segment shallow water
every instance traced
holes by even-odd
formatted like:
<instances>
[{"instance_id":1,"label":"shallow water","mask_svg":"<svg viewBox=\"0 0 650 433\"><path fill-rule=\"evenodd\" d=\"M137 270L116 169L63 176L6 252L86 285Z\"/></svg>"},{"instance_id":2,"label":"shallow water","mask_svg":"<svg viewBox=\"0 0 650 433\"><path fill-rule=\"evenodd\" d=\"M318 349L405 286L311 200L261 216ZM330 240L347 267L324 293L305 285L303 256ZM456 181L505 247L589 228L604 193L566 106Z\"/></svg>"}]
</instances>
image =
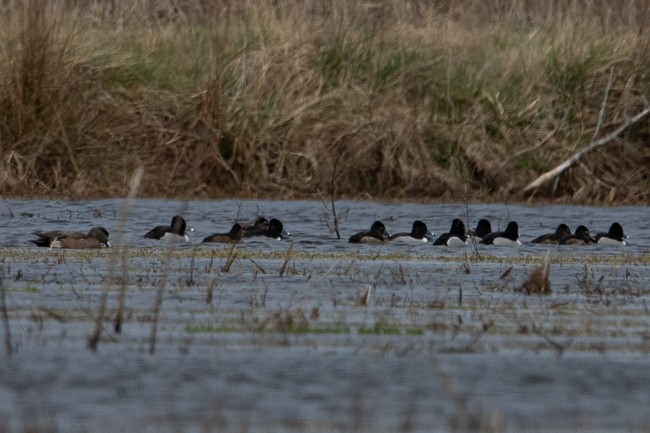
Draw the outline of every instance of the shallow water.
<instances>
[{"instance_id":1,"label":"shallow water","mask_svg":"<svg viewBox=\"0 0 650 433\"><path fill-rule=\"evenodd\" d=\"M525 244L541 234L554 231L558 223L565 222L574 230L580 224L586 225L594 236L598 232L606 232L613 221L621 222L630 240L630 252L647 251L650 246L650 220L647 206L606 208L582 206L530 206L491 204L483 205L384 203L356 201L338 201L336 205L340 220L342 242L357 231L368 229L373 220L379 219L384 222L390 232L410 231L412 221L422 219L436 235L448 231L453 218L462 218L472 230L479 218L489 218L495 231L503 230L510 220L518 221L523 248L519 252L539 252L539 246ZM251 220L260 215L279 218L292 235L292 241L304 246L305 250L328 250L342 248L328 228L326 222L331 220L331 212L318 201L199 201L185 202L161 200L136 200L132 205L125 231L130 245L134 247L152 246L152 241L143 238L144 233L156 225L169 224L174 214L182 214L195 231L193 241L197 243L208 234L228 231L234 222ZM27 246L31 231L57 229L86 230L93 226L102 225L107 227L114 237L118 224L118 220L124 201L112 199L88 201L5 200L0 211L3 227L13 229L6 232L1 244L5 246ZM567 246L567 251L576 250Z\"/></svg>"},{"instance_id":2,"label":"shallow water","mask_svg":"<svg viewBox=\"0 0 650 433\"><path fill-rule=\"evenodd\" d=\"M650 250L648 207L598 208L594 207L385 203L337 201L342 239L338 240L327 228L328 213L318 201L192 201L136 200L121 235L118 231L122 200L70 201L5 200L0 215L3 237L0 250L14 353L0 360L0 420L20 432L30 421L67 431L371 431L637 431L650 429L650 367L649 267L645 258ZM515 248L479 246L480 261L471 246L460 250L426 244L373 246L348 244L346 238L380 218L391 232L409 231L413 220L422 219L436 235L448 230L453 217L463 218L472 229L479 218L490 218L495 231L515 219L519 224L523 245ZM291 237L283 241L246 241L228 273L220 271L226 262L227 246L195 246L208 234L227 231L235 221L249 221L259 214L281 219ZM629 247L550 247L527 243L565 221L572 229L583 223L593 232L605 231L618 220L630 237ZM29 244L32 230L83 230L100 225L109 229L115 248L96 251L52 251ZM178 212L193 226L192 243L169 251L161 242L142 238L153 225L166 224ZM536 264L548 254L556 260L551 270L552 295L528 296L518 290ZM103 339L96 353L86 349L104 287L110 287ZM118 302L117 288L127 286L123 332L116 335L111 326ZM164 286L154 354L149 354L156 292ZM126 274L122 273L121 244L129 246ZM370 305L361 306L358 298L371 286ZM290 244L292 255L284 274L279 273ZM108 278L111 256L115 263L116 284ZM212 289L212 303L205 301Z\"/></svg>"}]
</instances>

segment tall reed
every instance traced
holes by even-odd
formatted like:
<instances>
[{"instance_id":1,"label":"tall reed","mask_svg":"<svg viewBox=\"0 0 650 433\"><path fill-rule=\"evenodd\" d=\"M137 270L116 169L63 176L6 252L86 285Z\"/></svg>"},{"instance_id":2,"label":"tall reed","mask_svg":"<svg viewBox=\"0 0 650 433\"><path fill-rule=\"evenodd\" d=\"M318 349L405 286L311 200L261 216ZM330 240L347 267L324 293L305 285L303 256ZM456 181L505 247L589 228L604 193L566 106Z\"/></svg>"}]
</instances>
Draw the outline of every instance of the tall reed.
<instances>
[{"instance_id":1,"label":"tall reed","mask_svg":"<svg viewBox=\"0 0 650 433\"><path fill-rule=\"evenodd\" d=\"M6 290L4 282L5 276L3 268L0 272L0 311L2 315L4 341L5 354L7 358L11 358L13 351L13 346L11 334L10 323L7 305L6 300Z\"/></svg>"},{"instance_id":2,"label":"tall reed","mask_svg":"<svg viewBox=\"0 0 650 433\"><path fill-rule=\"evenodd\" d=\"M330 191L333 172L338 174L336 190L340 197L393 197L458 199L465 192L473 199L505 199L517 195L530 181L587 145L597 130L604 135L647 106L650 8L646 3L598 0L471 2L300 0L278 2L225 0L216 5L196 0L172 3L137 0L114 2L27 1L7 4L0 31L0 193L5 195L75 197L119 196L136 166L146 167L141 192L144 196L245 197L318 197L318 191ZM648 127L644 122L629 128L619 139L585 156L580 163L537 192L537 197L569 200L610 202L647 201Z\"/></svg>"}]
</instances>

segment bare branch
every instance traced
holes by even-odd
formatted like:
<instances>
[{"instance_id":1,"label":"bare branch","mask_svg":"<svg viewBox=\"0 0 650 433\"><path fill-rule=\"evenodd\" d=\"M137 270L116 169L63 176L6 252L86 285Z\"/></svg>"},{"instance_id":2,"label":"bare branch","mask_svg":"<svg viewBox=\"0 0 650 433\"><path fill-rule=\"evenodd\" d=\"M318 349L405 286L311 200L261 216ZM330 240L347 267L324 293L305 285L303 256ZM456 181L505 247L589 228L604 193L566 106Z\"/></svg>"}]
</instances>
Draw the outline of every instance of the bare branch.
<instances>
[{"instance_id":1,"label":"bare branch","mask_svg":"<svg viewBox=\"0 0 650 433\"><path fill-rule=\"evenodd\" d=\"M586 154L599 147L606 144L619 135L630 126L639 121L650 113L650 108L647 108L642 111L630 119L611 133L604 137L598 140L593 142L551 170L543 174L525 187L523 191L524 193L537 188L551 179L556 177L574 164Z\"/></svg>"}]
</instances>

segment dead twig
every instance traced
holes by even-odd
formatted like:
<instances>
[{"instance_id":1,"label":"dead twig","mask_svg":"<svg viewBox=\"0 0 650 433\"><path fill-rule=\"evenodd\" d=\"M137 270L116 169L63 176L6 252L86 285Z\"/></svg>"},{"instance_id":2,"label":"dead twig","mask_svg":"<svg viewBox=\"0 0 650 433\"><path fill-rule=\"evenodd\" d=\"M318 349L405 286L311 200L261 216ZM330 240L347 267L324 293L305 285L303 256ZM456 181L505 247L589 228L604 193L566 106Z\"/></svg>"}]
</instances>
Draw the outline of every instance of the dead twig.
<instances>
[{"instance_id":1,"label":"dead twig","mask_svg":"<svg viewBox=\"0 0 650 433\"><path fill-rule=\"evenodd\" d=\"M337 170L340 160L342 154L340 154L335 161L334 166L332 172L330 186L330 193L331 209L333 217L333 227L337 237L337 239L341 239L339 228L339 224L338 217L335 206L336 196L336 186L341 174L337 174Z\"/></svg>"},{"instance_id":2,"label":"dead twig","mask_svg":"<svg viewBox=\"0 0 650 433\"><path fill-rule=\"evenodd\" d=\"M226 262L222 268L221 271L225 273L229 272L232 265L237 256L236 243L232 243ZM213 258L214 256L214 252L212 256Z\"/></svg>"},{"instance_id":3,"label":"dead twig","mask_svg":"<svg viewBox=\"0 0 650 433\"><path fill-rule=\"evenodd\" d=\"M108 276L105 281L100 300L98 313L95 322L95 329L93 335L90 337L88 345L92 351L96 351L100 338L107 306L108 294L114 282L115 267L119 250L118 247L121 243L125 230L127 218L133 201L139 188L145 169L141 166L134 171L130 181L129 191L126 201L121 209L119 223L116 238L116 244L115 249L110 255L108 272ZM127 285L123 283L121 287L120 300L120 304L114 327L117 333L121 331L122 314L124 310L125 291Z\"/></svg>"},{"instance_id":4,"label":"dead twig","mask_svg":"<svg viewBox=\"0 0 650 433\"><path fill-rule=\"evenodd\" d=\"M478 249L477 242L473 232L470 230L468 230L469 237L475 254L481 261L483 259ZM465 211L465 218L468 225L469 225L469 209L467 196L464 197ZM469 274L471 273L471 269L469 265L469 262L465 254L465 262L464 264L466 273Z\"/></svg>"},{"instance_id":5,"label":"dead twig","mask_svg":"<svg viewBox=\"0 0 650 433\"><path fill-rule=\"evenodd\" d=\"M607 103L609 92L611 88L613 81L613 68L611 68L607 86L605 90L605 94L604 95L603 100L599 114L597 125L593 135L591 141L593 141L599 133L601 129L603 121Z\"/></svg>"},{"instance_id":6,"label":"dead twig","mask_svg":"<svg viewBox=\"0 0 650 433\"><path fill-rule=\"evenodd\" d=\"M216 279L212 279L208 285L207 284L206 303L211 304L212 304L213 298L213 294L214 288L216 284Z\"/></svg>"},{"instance_id":7,"label":"dead twig","mask_svg":"<svg viewBox=\"0 0 650 433\"><path fill-rule=\"evenodd\" d=\"M289 262L291 259L292 248L293 244L290 244L286 254L285 258L282 263L279 274L281 278L285 272Z\"/></svg>"},{"instance_id":8,"label":"dead twig","mask_svg":"<svg viewBox=\"0 0 650 433\"><path fill-rule=\"evenodd\" d=\"M611 133L600 139L593 142L575 154L553 169L545 173L526 186L523 191L525 193L535 189L550 180L558 176L573 165L586 154L599 147L611 141L619 135L630 126L639 121L650 113L650 107L645 109L630 119Z\"/></svg>"},{"instance_id":9,"label":"dead twig","mask_svg":"<svg viewBox=\"0 0 650 433\"><path fill-rule=\"evenodd\" d=\"M371 291L373 286L369 284L360 299L360 304L363 306L368 306L369 304Z\"/></svg>"},{"instance_id":10,"label":"dead twig","mask_svg":"<svg viewBox=\"0 0 650 433\"><path fill-rule=\"evenodd\" d=\"M6 304L6 297L4 281L4 270L0 274L0 308L2 311L2 315L4 326L4 331L5 353L9 359L12 355L12 339L10 329L9 319L8 314L8 310Z\"/></svg>"},{"instance_id":11,"label":"dead twig","mask_svg":"<svg viewBox=\"0 0 650 433\"><path fill-rule=\"evenodd\" d=\"M122 329L122 324L124 313L125 307L126 293L128 281L128 246L124 245L122 252L122 273L121 284L118 299L119 299L118 303L119 305L114 324L114 332L120 334Z\"/></svg>"},{"instance_id":12,"label":"dead twig","mask_svg":"<svg viewBox=\"0 0 650 433\"><path fill-rule=\"evenodd\" d=\"M163 271L156 294L155 300L152 313L152 324L149 342L149 353L154 355L157 341L157 329L165 291L168 281L170 265L175 247L175 242L169 242L162 266ZM186 204L185 202L180 213L185 213Z\"/></svg>"}]
</instances>

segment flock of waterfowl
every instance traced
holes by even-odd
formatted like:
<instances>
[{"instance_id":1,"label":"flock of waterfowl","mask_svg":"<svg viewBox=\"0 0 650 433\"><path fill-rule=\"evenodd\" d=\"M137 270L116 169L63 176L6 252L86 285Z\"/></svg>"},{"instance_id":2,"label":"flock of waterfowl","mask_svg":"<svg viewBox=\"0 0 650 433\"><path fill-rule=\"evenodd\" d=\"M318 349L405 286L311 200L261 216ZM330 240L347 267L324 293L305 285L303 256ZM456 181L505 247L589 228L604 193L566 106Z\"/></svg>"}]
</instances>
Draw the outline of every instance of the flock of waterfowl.
<instances>
[{"instance_id":1,"label":"flock of waterfowl","mask_svg":"<svg viewBox=\"0 0 650 433\"><path fill-rule=\"evenodd\" d=\"M480 244L495 245L521 245L518 224L514 221L510 221L504 230L493 232L490 222L486 219L481 219L478 223L476 229L472 231L467 231L462 220L457 218L452 221L449 232L442 234L433 240L433 245L464 246L473 238ZM600 233L592 237L585 225L580 225L573 234L567 224L560 224L555 232L542 235L532 240L531 243L572 245L603 244L623 246L627 244L627 237L624 233L621 225L615 221L610 227L609 231ZM350 237L349 242L358 243L362 242L373 243L388 242L402 240L429 242L432 235L424 222L418 220L413 223L411 232L389 235L382 221L375 221L369 230L360 232Z\"/></svg>"},{"instance_id":2,"label":"flock of waterfowl","mask_svg":"<svg viewBox=\"0 0 650 433\"><path fill-rule=\"evenodd\" d=\"M63 231L58 230L45 232L37 231L32 233L38 238L30 241L38 246L53 248L67 248L74 249L112 247L109 241L109 232L103 227L94 227L88 233ZM204 238L203 243L231 243L240 242L243 238L258 237L266 237L280 240L285 237L283 224L277 219L273 218L269 220L264 217L260 217L250 223L242 225L238 223L234 224L229 232L213 234ZM172 218L171 224L156 226L143 236L150 239L161 239L179 242L188 242L189 238L186 220L182 216L177 215Z\"/></svg>"},{"instance_id":3,"label":"flock of waterfowl","mask_svg":"<svg viewBox=\"0 0 650 433\"><path fill-rule=\"evenodd\" d=\"M368 230L361 231L349 237L349 243L379 243L403 241L418 242L431 242L435 245L454 247L466 246L471 241L489 245L521 245L518 224L514 221L509 222L504 231L493 232L490 222L486 219L480 219L474 231L468 231L461 219L456 218L452 222L449 232L443 233L435 239L424 222L418 220L413 223L411 231L389 234L384 224L380 221L375 221ZM592 237L589 231L584 225L580 225L573 234L567 224L560 224L555 232L542 235L532 240L531 243L573 245L602 244L625 246L627 237L621 225L615 221L607 232L599 233ZM54 248L99 248L105 246L110 247L108 231L102 227L94 227L88 233L59 231L33 232L38 238L30 241L38 246ZM263 237L280 240L286 237L283 224L277 219L260 217L246 224L235 223L229 232L211 234L203 239L202 243L239 243L246 238ZM171 224L156 226L145 234L144 238L189 242L186 220L178 214L172 218Z\"/></svg>"}]
</instances>

